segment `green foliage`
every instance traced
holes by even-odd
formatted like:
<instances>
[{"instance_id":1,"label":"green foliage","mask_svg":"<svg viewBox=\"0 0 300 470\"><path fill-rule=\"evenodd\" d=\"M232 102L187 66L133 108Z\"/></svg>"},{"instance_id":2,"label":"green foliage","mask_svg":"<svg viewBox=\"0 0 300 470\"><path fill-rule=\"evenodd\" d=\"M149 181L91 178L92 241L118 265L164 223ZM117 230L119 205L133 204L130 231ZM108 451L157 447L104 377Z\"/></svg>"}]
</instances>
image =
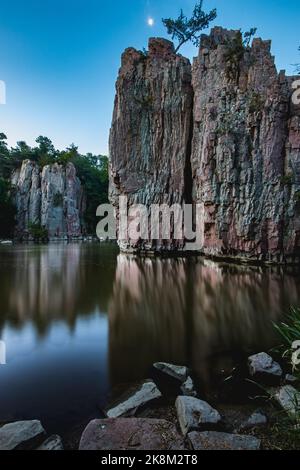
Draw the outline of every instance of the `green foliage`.
<instances>
[{"instance_id":1,"label":"green foliage","mask_svg":"<svg viewBox=\"0 0 300 470\"><path fill-rule=\"evenodd\" d=\"M281 184L288 186L291 186L293 182L293 176L291 174L287 174L282 176L280 182L281 180Z\"/></svg>"},{"instance_id":2,"label":"green foliage","mask_svg":"<svg viewBox=\"0 0 300 470\"><path fill-rule=\"evenodd\" d=\"M211 22L217 17L217 13L216 9L211 10L208 14L203 11L203 0L199 0L196 4L194 8L192 16L188 19L184 14L182 10L178 18L174 20L170 18L162 19L163 24L167 29L168 34L172 36L172 40L178 41L176 52L180 49L182 45L189 41L191 41L197 48L200 43L201 36L200 32L208 27Z\"/></svg>"},{"instance_id":3,"label":"green foliage","mask_svg":"<svg viewBox=\"0 0 300 470\"><path fill-rule=\"evenodd\" d=\"M97 207L101 204L108 202L108 158L105 156L95 156L91 154L84 156L78 154L72 160L76 168L78 176L80 179L85 189L86 199L85 222L89 233L94 233L98 221L96 217L96 213Z\"/></svg>"},{"instance_id":4,"label":"green foliage","mask_svg":"<svg viewBox=\"0 0 300 470\"><path fill-rule=\"evenodd\" d=\"M227 49L225 54L226 68L227 75L229 79L237 79L239 74L240 63L244 56L245 52L249 49L252 39L256 33L257 29L252 27L248 32L242 33L241 30L236 33L234 37L227 42L226 49Z\"/></svg>"},{"instance_id":5,"label":"green foliage","mask_svg":"<svg viewBox=\"0 0 300 470\"><path fill-rule=\"evenodd\" d=\"M56 207L62 207L63 205L63 195L59 192L55 194L53 200L53 206Z\"/></svg>"},{"instance_id":6,"label":"green foliage","mask_svg":"<svg viewBox=\"0 0 300 470\"><path fill-rule=\"evenodd\" d=\"M69 162L74 164L79 178L83 186L86 197L85 224L88 233L95 233L96 225L98 221L96 217L96 210L99 204L108 202L108 159L106 156L90 154L81 155L74 144L62 151L56 149L49 138L40 135L36 140L37 146L32 148L23 141L18 142L15 148L8 149L5 134L0 133L0 177L6 185L5 197L3 190L0 194L0 202L3 213L7 222L0 223L2 227L7 226L10 234L13 230L13 208L9 194L9 182L12 171L21 167L23 160L30 160L36 162L41 168L47 165L55 163L66 166ZM58 207L63 205L63 198L61 194L54 195L53 205ZM38 234L38 227L32 227L33 232Z\"/></svg>"},{"instance_id":7,"label":"green foliage","mask_svg":"<svg viewBox=\"0 0 300 470\"><path fill-rule=\"evenodd\" d=\"M46 228L37 223L30 223L28 228L29 234L33 237L34 241L47 241L48 239L48 232Z\"/></svg>"},{"instance_id":8,"label":"green foliage","mask_svg":"<svg viewBox=\"0 0 300 470\"><path fill-rule=\"evenodd\" d=\"M1 177L0 178L0 238L11 238L13 235L14 226L15 220L15 216L16 210L11 198L11 189L8 181Z\"/></svg>"},{"instance_id":9,"label":"green foliage","mask_svg":"<svg viewBox=\"0 0 300 470\"><path fill-rule=\"evenodd\" d=\"M300 74L300 64L298 63L299 64L295 64L295 73ZM300 46L298 49L299 53L300 51Z\"/></svg>"},{"instance_id":10,"label":"green foliage","mask_svg":"<svg viewBox=\"0 0 300 470\"><path fill-rule=\"evenodd\" d=\"M256 113L261 111L263 107L263 100L261 96L256 92L252 92L249 98L249 109L250 113Z\"/></svg>"},{"instance_id":11,"label":"green foliage","mask_svg":"<svg viewBox=\"0 0 300 470\"><path fill-rule=\"evenodd\" d=\"M296 341L300 341L300 308L292 307L291 308L289 313L284 321L273 325L281 338L283 342L280 348L281 353L283 357L288 358L294 368L295 365L292 360L293 354L294 353L293 344ZM298 367L298 371L296 368L296 372L300 379L300 371Z\"/></svg>"}]
</instances>

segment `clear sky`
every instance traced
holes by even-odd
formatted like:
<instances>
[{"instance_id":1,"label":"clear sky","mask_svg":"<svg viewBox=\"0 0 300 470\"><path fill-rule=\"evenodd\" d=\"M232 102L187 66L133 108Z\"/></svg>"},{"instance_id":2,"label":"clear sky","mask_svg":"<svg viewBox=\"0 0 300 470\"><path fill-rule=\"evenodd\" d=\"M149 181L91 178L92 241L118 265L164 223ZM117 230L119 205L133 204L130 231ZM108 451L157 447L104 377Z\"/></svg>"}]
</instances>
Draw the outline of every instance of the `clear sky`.
<instances>
[{"instance_id":1,"label":"clear sky","mask_svg":"<svg viewBox=\"0 0 300 470\"><path fill-rule=\"evenodd\" d=\"M107 144L113 106L115 81L120 63L120 55L125 48L131 46L141 49L147 46L148 36L167 36L161 22L161 17L176 17L181 7L189 14L196 0L1 0L0 21L0 80L6 81L7 93L7 105L0 105L0 131L6 132L10 146L18 140L26 140L31 146L38 135L47 135L59 149L75 142L81 152L107 153ZM258 28L258 36L273 40L272 52L276 56L277 69L286 69L288 73L293 74L293 63L300 62L300 54L297 50L300 45L299 23L300 17L300 0L206 0L203 5L206 10L217 7L218 17L214 24L230 28L247 30L254 26ZM186 46L181 52L191 58L198 53L193 46ZM154 19L154 26L147 25L148 16Z\"/></svg>"}]
</instances>

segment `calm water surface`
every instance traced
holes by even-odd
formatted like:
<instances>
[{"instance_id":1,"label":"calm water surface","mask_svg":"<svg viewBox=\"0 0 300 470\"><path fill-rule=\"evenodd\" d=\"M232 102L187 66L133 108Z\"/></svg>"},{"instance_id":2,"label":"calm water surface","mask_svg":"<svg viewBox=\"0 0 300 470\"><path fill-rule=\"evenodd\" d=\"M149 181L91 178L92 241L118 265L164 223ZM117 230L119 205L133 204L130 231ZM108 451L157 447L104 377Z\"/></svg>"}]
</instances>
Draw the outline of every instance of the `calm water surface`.
<instances>
[{"instance_id":1,"label":"calm water surface","mask_svg":"<svg viewBox=\"0 0 300 470\"><path fill-rule=\"evenodd\" d=\"M7 343L7 366L0 366L0 421L20 419L41 419L49 432L59 432L72 426L90 416L94 416L106 405L112 390L121 384L134 382L148 377L151 364L157 360L190 365L204 388L209 390L219 370L232 367L237 356L272 347L275 343L272 321L278 320L291 304L300 304L300 271L295 268L274 268L240 267L198 258L180 259L142 259L119 254L115 245L68 244L60 245L0 247L0 338Z\"/></svg>"}]
</instances>

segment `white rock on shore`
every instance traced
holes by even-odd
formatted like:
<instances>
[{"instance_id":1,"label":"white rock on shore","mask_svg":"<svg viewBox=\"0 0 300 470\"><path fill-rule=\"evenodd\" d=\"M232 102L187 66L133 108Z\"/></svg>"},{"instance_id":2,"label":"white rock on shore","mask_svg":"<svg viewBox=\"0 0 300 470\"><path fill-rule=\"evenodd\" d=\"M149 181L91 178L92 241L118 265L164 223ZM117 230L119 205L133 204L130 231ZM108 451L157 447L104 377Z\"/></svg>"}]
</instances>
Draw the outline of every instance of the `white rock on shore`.
<instances>
[{"instance_id":1,"label":"white rock on shore","mask_svg":"<svg viewBox=\"0 0 300 470\"><path fill-rule=\"evenodd\" d=\"M138 408L149 403L154 400L162 397L161 393L153 381L147 381L124 401L107 411L108 418L117 418L134 412Z\"/></svg>"},{"instance_id":2,"label":"white rock on shore","mask_svg":"<svg viewBox=\"0 0 300 470\"><path fill-rule=\"evenodd\" d=\"M12 450L30 446L32 448L34 448L34 445L40 443L42 436L46 434L41 422L37 420L31 421L22 421L11 423L5 425L0 428L0 450Z\"/></svg>"},{"instance_id":3,"label":"white rock on shore","mask_svg":"<svg viewBox=\"0 0 300 470\"><path fill-rule=\"evenodd\" d=\"M177 414L181 430L184 435L194 430L201 430L212 428L210 427L215 426L221 421L221 417L217 410L213 408L206 402L193 397L183 396L179 396L176 401L176 406Z\"/></svg>"},{"instance_id":4,"label":"white rock on shore","mask_svg":"<svg viewBox=\"0 0 300 470\"><path fill-rule=\"evenodd\" d=\"M194 383L191 377L188 377L187 379L182 385L180 389L183 395L188 396L196 397L197 395L197 393L195 389Z\"/></svg>"},{"instance_id":5,"label":"white rock on shore","mask_svg":"<svg viewBox=\"0 0 300 470\"><path fill-rule=\"evenodd\" d=\"M279 379L282 377L283 373L281 366L276 362L272 358L272 357L267 354L263 352L249 357L248 360L249 372L251 376L259 378L268 378Z\"/></svg>"},{"instance_id":6,"label":"white rock on shore","mask_svg":"<svg viewBox=\"0 0 300 470\"><path fill-rule=\"evenodd\" d=\"M277 402L286 412L292 416L295 416L299 414L300 392L290 385L286 385L282 387L275 393L274 398Z\"/></svg>"},{"instance_id":7,"label":"white rock on shore","mask_svg":"<svg viewBox=\"0 0 300 470\"><path fill-rule=\"evenodd\" d=\"M184 366L180 366L161 362L158 362L153 365L155 369L171 377L180 381L180 382L184 382L187 380L188 374L188 368Z\"/></svg>"}]
</instances>

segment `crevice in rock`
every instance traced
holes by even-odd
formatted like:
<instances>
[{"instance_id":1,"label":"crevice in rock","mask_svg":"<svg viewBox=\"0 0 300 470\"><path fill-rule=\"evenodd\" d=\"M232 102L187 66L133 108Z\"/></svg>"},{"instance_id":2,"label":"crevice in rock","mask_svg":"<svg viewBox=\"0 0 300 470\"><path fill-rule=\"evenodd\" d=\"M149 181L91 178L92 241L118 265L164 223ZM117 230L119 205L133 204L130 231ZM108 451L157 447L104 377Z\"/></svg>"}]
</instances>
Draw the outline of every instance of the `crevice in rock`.
<instances>
[{"instance_id":1,"label":"crevice in rock","mask_svg":"<svg viewBox=\"0 0 300 470\"><path fill-rule=\"evenodd\" d=\"M186 158L184 173L184 188L183 199L186 204L193 204L193 183L192 166L191 162L192 152L193 132L194 122L193 116L194 112L194 93L192 89L192 101L190 119L190 129L188 141L187 143Z\"/></svg>"}]
</instances>

